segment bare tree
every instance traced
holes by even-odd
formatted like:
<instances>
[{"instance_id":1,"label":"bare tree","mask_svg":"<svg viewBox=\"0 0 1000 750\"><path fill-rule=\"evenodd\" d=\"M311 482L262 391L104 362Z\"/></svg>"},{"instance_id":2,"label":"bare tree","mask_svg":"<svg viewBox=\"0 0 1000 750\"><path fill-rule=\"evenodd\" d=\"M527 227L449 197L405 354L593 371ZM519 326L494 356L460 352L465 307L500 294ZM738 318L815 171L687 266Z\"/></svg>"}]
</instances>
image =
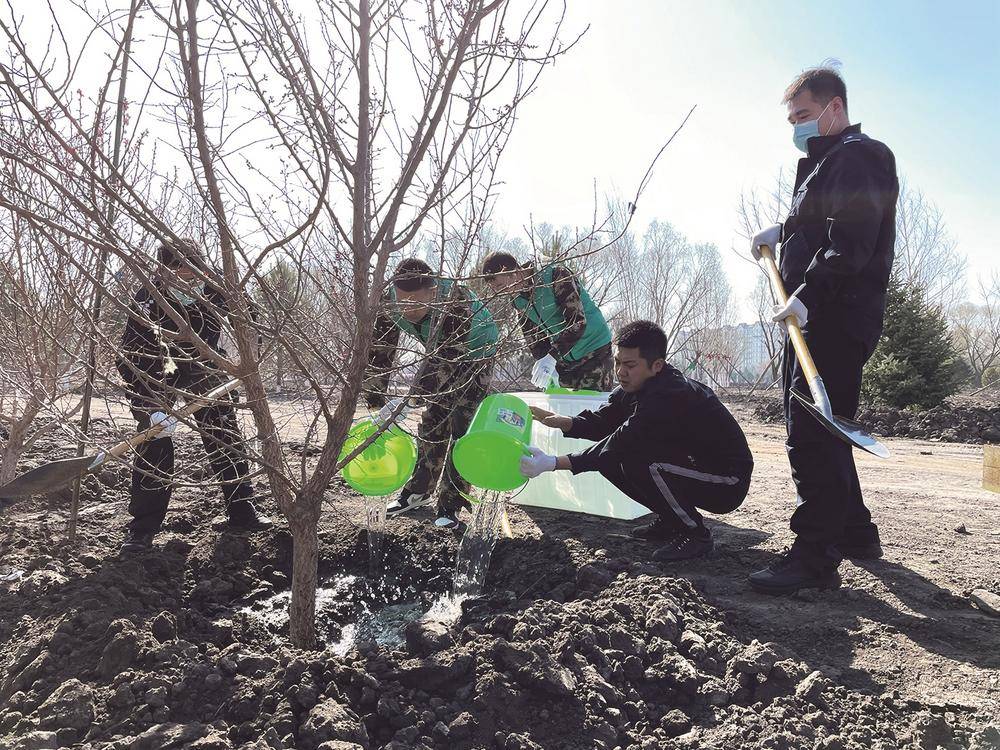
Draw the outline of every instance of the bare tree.
<instances>
[{"instance_id":1,"label":"bare tree","mask_svg":"<svg viewBox=\"0 0 1000 750\"><path fill-rule=\"evenodd\" d=\"M776 176L773 188L766 194L756 188L742 193L737 210L738 224L738 233L748 241L761 228L782 222L787 215L792 195L792 175L782 168ZM784 344L784 328L772 321L772 309L775 297L766 276L755 267L754 272L758 274L757 282L748 296L748 301L757 327L769 359L772 380L778 377L780 363L776 356ZM753 262L745 248L740 248L736 252L744 261Z\"/></svg>"},{"instance_id":2,"label":"bare tree","mask_svg":"<svg viewBox=\"0 0 1000 750\"><path fill-rule=\"evenodd\" d=\"M984 379L984 374L993 367L1000 366L1000 275L994 273L989 280L983 279L979 281L982 303L964 302L953 307L951 317L952 333L956 346L968 363L975 379L975 384L982 386L988 384Z\"/></svg>"},{"instance_id":3,"label":"bare tree","mask_svg":"<svg viewBox=\"0 0 1000 750\"><path fill-rule=\"evenodd\" d=\"M72 165L63 171L41 167L28 141L7 131L0 159L30 173L76 208L79 221L52 214L42 191L12 184L10 168L0 189L0 207L25 220L55 247L68 238L108 255L113 273L132 277L167 314L178 331L162 333L168 341L185 340L222 375L241 378L261 448L254 456L294 537L290 637L300 648L313 646L319 518L326 488L342 462L339 451L354 414L389 264L424 232L435 237L457 236L474 211L479 224L488 213L493 173L524 97L532 91L542 68L566 48L557 41L562 9L543 2L523 6L506 0L410 3L337 2L293 3L268 0L176 0L150 4L137 20L137 38L165 40L165 46L136 45L137 68L145 75L131 128L148 128L149 143L131 150L151 164L153 152L169 153L176 164L141 181L117 168L101 142L92 136L95 116L70 110L74 79L108 48L121 47L123 25L108 22L65 62L65 81L53 74L52 49L38 60L22 39L20 17L0 21L16 63L0 66L11 118L36 125ZM229 353L211 348L164 298L149 251L154 244L185 234L203 237L213 256L202 280L222 292L233 346ZM264 362L279 356L309 396L297 414L316 449L294 459L283 453L281 435L289 411L276 412L267 399ZM107 295L116 315L143 315L118 296ZM54 124L39 103L38 92L66 121ZM59 260L86 275L85 264L68 251ZM71 138L85 139L94 154L88 159L73 148ZM53 26L68 22L63 14L48 19ZM309 307L303 312L296 306L308 293ZM107 203L115 205L114 220L108 220ZM95 288L109 285L90 275ZM283 264L295 273L274 273Z\"/></svg>"},{"instance_id":4,"label":"bare tree","mask_svg":"<svg viewBox=\"0 0 1000 750\"><path fill-rule=\"evenodd\" d=\"M708 345L705 332L730 323L730 289L717 248L710 244L694 244L667 222L653 220L638 242L629 232L612 245L606 257L611 269L613 294L609 297L614 320L652 319L664 328L668 339L668 356L673 357L700 338Z\"/></svg>"},{"instance_id":5,"label":"bare tree","mask_svg":"<svg viewBox=\"0 0 1000 750\"><path fill-rule=\"evenodd\" d=\"M8 221L0 222L0 233L5 245L0 263L0 421L0 484L10 481L16 473L17 462L23 450L48 431L57 426L80 406L65 402L82 382L82 356L85 340L80 329L82 318L78 306L78 295L87 296L89 288L81 274L61 264L60 255L75 248L53 247L18 218L7 216Z\"/></svg>"},{"instance_id":6,"label":"bare tree","mask_svg":"<svg viewBox=\"0 0 1000 750\"><path fill-rule=\"evenodd\" d=\"M919 191L911 188L902 180L897 207L894 271L904 283L921 287L928 302L946 311L963 299L966 292L967 258L957 250L955 241L949 234L940 209Z\"/></svg>"}]
</instances>

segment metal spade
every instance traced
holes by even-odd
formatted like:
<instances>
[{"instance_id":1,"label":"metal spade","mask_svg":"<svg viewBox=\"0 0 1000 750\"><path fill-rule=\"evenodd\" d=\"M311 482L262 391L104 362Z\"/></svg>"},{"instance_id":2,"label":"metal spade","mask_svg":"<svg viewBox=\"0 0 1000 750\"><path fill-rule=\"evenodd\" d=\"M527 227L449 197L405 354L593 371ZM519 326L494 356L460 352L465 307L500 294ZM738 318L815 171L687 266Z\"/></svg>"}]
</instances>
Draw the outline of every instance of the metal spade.
<instances>
[{"instance_id":1,"label":"metal spade","mask_svg":"<svg viewBox=\"0 0 1000 750\"><path fill-rule=\"evenodd\" d=\"M94 454L64 459L46 463L31 470L0 487L0 498L13 498L36 494L52 492L70 484L78 477L93 472L112 458L122 458L127 452L156 437L163 429L163 425L154 425L107 450ZM199 397L175 415L181 419L188 417L234 390L239 384L239 380L234 379Z\"/></svg>"},{"instance_id":2,"label":"metal spade","mask_svg":"<svg viewBox=\"0 0 1000 750\"><path fill-rule=\"evenodd\" d=\"M890 454L887 448L855 421L834 415L824 384L810 353L803 334L794 316L783 320L801 369L809 384L812 400L794 390L789 393L830 432L837 437L854 446L881 458L888 458ZM760 245L760 254L773 289L781 305L789 300L770 246Z\"/></svg>"}]
</instances>

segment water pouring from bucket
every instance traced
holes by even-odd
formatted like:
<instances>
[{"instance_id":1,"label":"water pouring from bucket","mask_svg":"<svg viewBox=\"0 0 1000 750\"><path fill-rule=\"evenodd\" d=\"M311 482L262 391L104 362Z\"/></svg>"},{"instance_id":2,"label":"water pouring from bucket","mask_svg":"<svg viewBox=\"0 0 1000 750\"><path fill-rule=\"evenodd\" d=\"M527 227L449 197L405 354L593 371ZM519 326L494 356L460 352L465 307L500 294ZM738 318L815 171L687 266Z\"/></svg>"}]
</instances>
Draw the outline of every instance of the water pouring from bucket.
<instances>
[{"instance_id":1,"label":"water pouring from bucket","mask_svg":"<svg viewBox=\"0 0 1000 750\"><path fill-rule=\"evenodd\" d=\"M394 423L379 435L340 471L347 484L364 496L365 520L370 554L369 558L372 568L379 566L386 519L386 505L384 497L403 487L413 473L416 464L417 452L414 438ZM373 419L365 418L357 422L350 430L342 448L340 456L341 460L372 438L379 428Z\"/></svg>"},{"instance_id":2,"label":"water pouring from bucket","mask_svg":"<svg viewBox=\"0 0 1000 750\"><path fill-rule=\"evenodd\" d=\"M457 597L477 596L482 588L494 546L502 531L509 534L506 511L510 492L523 486L527 480L520 472L520 458L527 453L531 438L532 418L528 405L521 399L508 394L496 394L488 397L480 404L465 435L456 442L453 452L453 461L457 472L478 490L472 521L459 546L453 590Z\"/></svg>"}]
</instances>

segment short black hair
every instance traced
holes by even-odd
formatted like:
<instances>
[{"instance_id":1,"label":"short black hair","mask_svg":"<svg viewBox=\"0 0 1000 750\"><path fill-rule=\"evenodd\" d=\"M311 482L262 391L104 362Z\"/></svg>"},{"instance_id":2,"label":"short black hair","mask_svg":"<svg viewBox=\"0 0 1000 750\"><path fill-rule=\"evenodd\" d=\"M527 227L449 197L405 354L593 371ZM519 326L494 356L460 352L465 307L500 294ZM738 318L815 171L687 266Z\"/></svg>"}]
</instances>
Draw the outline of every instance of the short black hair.
<instances>
[{"instance_id":1,"label":"short black hair","mask_svg":"<svg viewBox=\"0 0 1000 750\"><path fill-rule=\"evenodd\" d=\"M828 65L807 69L798 75L787 88L782 99L782 104L787 104L804 90L808 90L814 99L818 102L826 105L835 97L841 97L846 114L848 104L846 86L844 80L836 69Z\"/></svg>"},{"instance_id":2,"label":"short black hair","mask_svg":"<svg viewBox=\"0 0 1000 750\"><path fill-rule=\"evenodd\" d=\"M652 321L644 320L637 320L626 324L618 331L613 342L620 348L637 348L650 367L656 359L666 359L666 350L667 340L666 335L662 328Z\"/></svg>"},{"instance_id":3,"label":"short black hair","mask_svg":"<svg viewBox=\"0 0 1000 750\"><path fill-rule=\"evenodd\" d=\"M436 274L426 262L417 258L408 258L401 261L397 266L391 279L394 286L404 291L413 292L421 289L433 287L437 282Z\"/></svg>"},{"instance_id":4,"label":"short black hair","mask_svg":"<svg viewBox=\"0 0 1000 750\"><path fill-rule=\"evenodd\" d=\"M178 269L187 265L204 271L205 261L202 249L197 241L189 237L181 237L174 240L165 240L157 247L157 259L165 268Z\"/></svg>"},{"instance_id":5,"label":"short black hair","mask_svg":"<svg viewBox=\"0 0 1000 750\"><path fill-rule=\"evenodd\" d=\"M481 271L486 280L490 280L500 273L521 269L522 265L516 260L512 254L502 251L494 251L486 256L482 264Z\"/></svg>"}]
</instances>

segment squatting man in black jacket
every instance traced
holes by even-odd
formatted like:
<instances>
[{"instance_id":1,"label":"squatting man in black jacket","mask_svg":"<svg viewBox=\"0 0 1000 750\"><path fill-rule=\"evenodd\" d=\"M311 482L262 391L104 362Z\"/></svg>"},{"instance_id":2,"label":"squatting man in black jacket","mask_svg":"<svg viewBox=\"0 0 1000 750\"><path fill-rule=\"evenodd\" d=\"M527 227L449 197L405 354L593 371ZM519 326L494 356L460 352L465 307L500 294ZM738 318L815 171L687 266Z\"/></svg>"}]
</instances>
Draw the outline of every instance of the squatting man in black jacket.
<instances>
[{"instance_id":1,"label":"squatting man in black jacket","mask_svg":"<svg viewBox=\"0 0 1000 750\"><path fill-rule=\"evenodd\" d=\"M698 510L722 515L738 508L747 495L754 463L744 434L734 418L709 387L686 377L666 362L666 335L654 322L638 320L625 325L614 338L616 372L620 385L610 394L608 403L596 411L585 411L574 417L562 416L531 406L533 417L544 425L560 430L568 437L598 441L577 453L556 457L532 447L530 457L521 458L521 473L532 478L546 471L567 470L577 473L596 470L628 496L658 514L652 523L633 529L632 535L661 544L652 557L662 562L699 557L713 550L713 539Z\"/></svg>"},{"instance_id":2,"label":"squatting man in black jacket","mask_svg":"<svg viewBox=\"0 0 1000 750\"><path fill-rule=\"evenodd\" d=\"M144 286L133 296L117 366L127 387L139 431L153 424L166 423L158 437L137 447L133 468L129 512L132 517L122 549L123 554L150 549L154 536L162 526L173 487L174 448L171 436L177 419L166 414L180 394L205 394L230 379L202 357L191 338L178 337L179 327ZM220 338L227 305L221 291L205 283L207 265L200 246L192 239L161 244L156 252L161 271L153 284L169 305L190 327L190 332L221 355ZM234 409L227 397L225 402L203 408L194 414L209 461L222 489L229 526L240 529L262 529L271 525L270 519L258 513L252 501L254 491L243 447L243 439Z\"/></svg>"},{"instance_id":3,"label":"squatting man in black jacket","mask_svg":"<svg viewBox=\"0 0 1000 750\"><path fill-rule=\"evenodd\" d=\"M790 210L785 222L760 231L752 240L751 252L759 261L761 245L780 246L780 271L785 286L792 294L786 305L774 309L776 323L792 316L798 321L827 390L834 414L853 419L858 408L863 368L881 336L887 287L894 256L896 202L899 190L894 157L887 146L861 133L860 125L850 125L845 84L835 70L820 67L804 72L791 83L784 96L789 121L794 127L793 143L807 155L799 160ZM772 565L749 576L752 587L765 593L788 594L803 588L832 588L841 584L837 569L842 558L873 559L883 556L878 531L863 500L851 446L831 434L789 394L792 389L807 395L811 392L790 344L786 342L783 367L784 407L787 431L786 447L798 496L790 527L797 537L790 551Z\"/></svg>"}]
</instances>

